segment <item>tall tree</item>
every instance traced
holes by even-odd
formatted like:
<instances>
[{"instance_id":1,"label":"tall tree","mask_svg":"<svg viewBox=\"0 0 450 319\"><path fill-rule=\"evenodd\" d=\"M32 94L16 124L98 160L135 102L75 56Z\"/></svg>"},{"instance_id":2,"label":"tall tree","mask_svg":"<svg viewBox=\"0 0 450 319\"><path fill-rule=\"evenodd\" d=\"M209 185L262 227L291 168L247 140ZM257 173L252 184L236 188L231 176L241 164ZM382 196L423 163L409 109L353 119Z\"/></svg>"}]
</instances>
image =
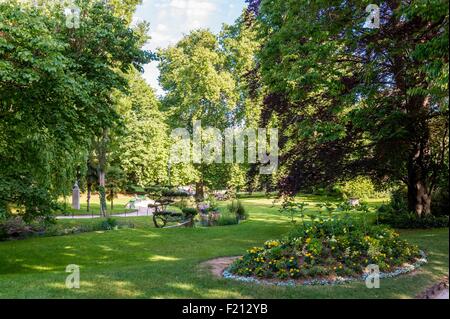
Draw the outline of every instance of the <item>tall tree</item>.
<instances>
[{"instance_id":1,"label":"tall tree","mask_svg":"<svg viewBox=\"0 0 450 319\"><path fill-rule=\"evenodd\" d=\"M212 126L220 130L231 127L236 109L236 98L235 84L232 74L226 67L226 58L220 48L218 38L207 30L196 30L186 36L174 46L159 52L161 73L160 80L162 86L167 93L163 100L163 107L167 110L172 128L186 128L192 133L194 129L193 122L201 119L203 127ZM204 192L204 185L210 183L212 178L216 178L222 170L214 170L212 165L208 167L203 162L194 165L199 173L196 183L197 199L202 201Z\"/></svg>"},{"instance_id":2,"label":"tall tree","mask_svg":"<svg viewBox=\"0 0 450 319\"><path fill-rule=\"evenodd\" d=\"M126 75L129 85L128 93L116 92L115 97L118 112L123 120L123 126L116 136L112 136L114 146L114 150L111 155L111 161L116 165L120 166L127 177L128 182L135 185L144 186L152 184L163 184L167 182L168 178L168 171L167 167L170 143L169 144L168 127L165 122L166 116L160 109L160 104L153 90L133 67Z\"/></svg>"},{"instance_id":3,"label":"tall tree","mask_svg":"<svg viewBox=\"0 0 450 319\"><path fill-rule=\"evenodd\" d=\"M85 160L90 140L94 136L98 136L119 120L111 105L111 90L116 89L125 89L127 82L117 70L127 70L130 64L141 70L143 64L148 62L151 55L141 49L140 37L101 3L86 1L76 1L82 11L79 29L67 26L63 8L58 2L50 3L44 8L31 6L12 0L0 3L0 156L1 163L0 170L0 209L4 215L9 213L12 205L19 208L27 218L48 213L59 195L64 194L64 189L70 189L77 166Z\"/></svg>"},{"instance_id":4,"label":"tall tree","mask_svg":"<svg viewBox=\"0 0 450 319\"><path fill-rule=\"evenodd\" d=\"M95 159L92 153L88 155L87 163L87 167L85 176L86 184L86 188L87 198L86 196L87 204L87 212L90 212L90 203L92 191L94 186L98 181L98 174L95 163Z\"/></svg>"},{"instance_id":5,"label":"tall tree","mask_svg":"<svg viewBox=\"0 0 450 319\"><path fill-rule=\"evenodd\" d=\"M381 181L403 181L408 187L409 208L419 216L429 214L432 193L439 175L447 169L442 160L447 154L448 136L448 1L439 0L385 1L380 4L380 28L368 29L366 21L371 17L365 10L370 1L336 1L262 0L260 6L257 1L252 1L253 9L258 15L257 21L263 46L259 58L263 83L268 87L262 119L263 125L276 115L281 131L283 175L280 186L284 191L293 192L311 184L332 182L337 179L366 173ZM436 121L444 123L439 133L434 129Z\"/></svg>"}]
</instances>

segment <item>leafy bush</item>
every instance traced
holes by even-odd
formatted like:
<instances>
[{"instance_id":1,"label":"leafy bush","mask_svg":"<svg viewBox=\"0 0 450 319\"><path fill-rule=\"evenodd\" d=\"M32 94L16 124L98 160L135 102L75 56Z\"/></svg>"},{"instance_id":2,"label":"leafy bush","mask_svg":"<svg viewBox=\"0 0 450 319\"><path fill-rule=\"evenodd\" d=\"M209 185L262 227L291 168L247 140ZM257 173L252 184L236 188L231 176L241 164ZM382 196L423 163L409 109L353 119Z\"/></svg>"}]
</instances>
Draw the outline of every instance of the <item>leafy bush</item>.
<instances>
[{"instance_id":1,"label":"leafy bush","mask_svg":"<svg viewBox=\"0 0 450 319\"><path fill-rule=\"evenodd\" d=\"M107 230L118 229L118 223L116 219L112 218L107 218L107 219L101 222L100 225L100 230Z\"/></svg>"},{"instance_id":2,"label":"leafy bush","mask_svg":"<svg viewBox=\"0 0 450 319\"><path fill-rule=\"evenodd\" d=\"M191 198L183 198L180 200L176 201L170 205L178 208L181 210L183 210L185 208L193 207L195 205L195 201Z\"/></svg>"},{"instance_id":3,"label":"leafy bush","mask_svg":"<svg viewBox=\"0 0 450 319\"><path fill-rule=\"evenodd\" d=\"M234 225L239 223L239 220L236 214L228 213L221 213L216 223L217 226L223 226Z\"/></svg>"},{"instance_id":4,"label":"leafy bush","mask_svg":"<svg viewBox=\"0 0 450 319\"><path fill-rule=\"evenodd\" d=\"M448 216L450 212L450 207L449 192L448 188L446 189L440 188L432 195L431 210L433 214L433 215L437 216L446 215Z\"/></svg>"},{"instance_id":5,"label":"leafy bush","mask_svg":"<svg viewBox=\"0 0 450 319\"><path fill-rule=\"evenodd\" d=\"M208 206L207 211L210 212L215 212L219 210L218 203L218 202L214 197L210 197L208 201Z\"/></svg>"},{"instance_id":6,"label":"leafy bush","mask_svg":"<svg viewBox=\"0 0 450 319\"><path fill-rule=\"evenodd\" d=\"M134 194L146 194L146 190L143 187L134 185L128 185L124 188L126 188L127 193Z\"/></svg>"},{"instance_id":7,"label":"leafy bush","mask_svg":"<svg viewBox=\"0 0 450 319\"><path fill-rule=\"evenodd\" d=\"M192 196L187 192L183 190L179 190L175 188L163 186L159 186L157 185L155 186L149 186L145 187L145 189L146 193L153 197L162 197L160 196L167 197L182 197L184 198Z\"/></svg>"},{"instance_id":8,"label":"leafy bush","mask_svg":"<svg viewBox=\"0 0 450 319\"><path fill-rule=\"evenodd\" d=\"M395 228L413 229L422 228L433 228L448 227L449 223L449 219L448 216L441 216L427 215L422 217L418 217L415 213L401 212L396 212L389 211L385 212L379 212L379 220L381 223L389 225Z\"/></svg>"},{"instance_id":9,"label":"leafy bush","mask_svg":"<svg viewBox=\"0 0 450 319\"><path fill-rule=\"evenodd\" d=\"M27 224L21 218L17 217L0 222L0 240L17 239L38 236L43 236L47 237L52 236L57 236L80 233L86 232L110 230L122 228L134 228L135 226L132 222L118 221L116 219L110 218L103 220L99 220L92 223L84 223L70 227L63 226L60 224L47 220L36 220L31 223Z\"/></svg>"},{"instance_id":10,"label":"leafy bush","mask_svg":"<svg viewBox=\"0 0 450 319\"><path fill-rule=\"evenodd\" d=\"M306 203L299 203L295 201L295 198L291 197L285 197L283 200L281 207L279 210L281 214L287 215L290 219L292 224L295 225L296 223L296 219L297 217L302 219L303 220L305 215L305 211L308 204Z\"/></svg>"},{"instance_id":11,"label":"leafy bush","mask_svg":"<svg viewBox=\"0 0 450 319\"><path fill-rule=\"evenodd\" d=\"M186 207L182 209L182 211L185 217L187 218L191 218L195 217L198 213L197 209L193 208Z\"/></svg>"},{"instance_id":12,"label":"leafy bush","mask_svg":"<svg viewBox=\"0 0 450 319\"><path fill-rule=\"evenodd\" d=\"M245 220L249 218L249 215L245 208L240 200L234 200L229 204L227 206L228 212L235 215L240 220Z\"/></svg>"},{"instance_id":13,"label":"leafy bush","mask_svg":"<svg viewBox=\"0 0 450 319\"><path fill-rule=\"evenodd\" d=\"M398 234L387 226L373 226L366 227L360 222L350 219L341 219L316 222L307 222L302 226L295 229L281 240L274 240L266 241L263 247L255 247L248 250L246 254L231 265L229 271L237 275L284 279L289 278L306 279L315 277L352 276L362 275L367 265L372 264L377 264L381 271L391 271L405 263L413 263L420 257L419 248L399 238Z\"/></svg>"},{"instance_id":14,"label":"leafy bush","mask_svg":"<svg viewBox=\"0 0 450 319\"><path fill-rule=\"evenodd\" d=\"M344 199L353 198L368 199L366 198L374 197L376 193L374 184L372 182L369 178L363 176L359 176L359 177L341 184L335 186L334 190L341 195Z\"/></svg>"},{"instance_id":15,"label":"leafy bush","mask_svg":"<svg viewBox=\"0 0 450 319\"><path fill-rule=\"evenodd\" d=\"M163 190L162 192L162 196L169 197L190 197L191 195L185 191L179 190L174 190L171 189L167 190Z\"/></svg>"},{"instance_id":16,"label":"leafy bush","mask_svg":"<svg viewBox=\"0 0 450 319\"><path fill-rule=\"evenodd\" d=\"M25 223L25 222L20 216L14 217L8 218L0 222L0 240L4 240L10 238L17 238L24 237L34 232L31 226Z\"/></svg>"},{"instance_id":17,"label":"leafy bush","mask_svg":"<svg viewBox=\"0 0 450 319\"><path fill-rule=\"evenodd\" d=\"M444 215L438 216L432 215L428 215L420 217L413 212L408 212L407 193L405 189L402 188L392 192L390 203L379 207L377 213L379 222L389 225L393 227L403 229L430 228L449 227L449 217Z\"/></svg>"}]
</instances>

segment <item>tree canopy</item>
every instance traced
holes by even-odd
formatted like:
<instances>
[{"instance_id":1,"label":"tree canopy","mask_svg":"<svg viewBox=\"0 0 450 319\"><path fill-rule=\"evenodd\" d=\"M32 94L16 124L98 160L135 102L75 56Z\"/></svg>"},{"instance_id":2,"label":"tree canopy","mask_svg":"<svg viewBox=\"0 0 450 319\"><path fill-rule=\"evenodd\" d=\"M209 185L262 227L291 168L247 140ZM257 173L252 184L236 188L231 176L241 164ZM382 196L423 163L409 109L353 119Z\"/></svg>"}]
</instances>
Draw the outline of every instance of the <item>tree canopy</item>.
<instances>
[{"instance_id":1,"label":"tree canopy","mask_svg":"<svg viewBox=\"0 0 450 319\"><path fill-rule=\"evenodd\" d=\"M262 78L261 83L267 87L262 118L263 125L276 115L282 132L282 157L284 178L280 182L280 188L289 193L294 193L311 184L325 184L360 174L368 175L384 183L402 181L408 186L409 208L420 215L430 213L431 194L440 175L447 169L445 161L448 153L448 1L387 1L380 5L380 28L371 29L365 28L367 1L349 2L331 1L264 1L251 3L257 16L256 25L262 45L258 58Z\"/></svg>"},{"instance_id":2,"label":"tree canopy","mask_svg":"<svg viewBox=\"0 0 450 319\"><path fill-rule=\"evenodd\" d=\"M68 28L61 5L57 3L44 8L24 5L16 1L9 1L0 3L0 148L0 191L0 208L3 215L13 209L24 210L26 217L49 210L49 206L57 196L67 192L73 182L74 172L87 150L90 137L120 119L112 106L111 93L112 89L125 90L127 82L118 70L126 71L131 64L139 69L150 60L151 55L140 48L140 37L109 9L102 4L79 0L82 19L79 28Z\"/></svg>"}]
</instances>

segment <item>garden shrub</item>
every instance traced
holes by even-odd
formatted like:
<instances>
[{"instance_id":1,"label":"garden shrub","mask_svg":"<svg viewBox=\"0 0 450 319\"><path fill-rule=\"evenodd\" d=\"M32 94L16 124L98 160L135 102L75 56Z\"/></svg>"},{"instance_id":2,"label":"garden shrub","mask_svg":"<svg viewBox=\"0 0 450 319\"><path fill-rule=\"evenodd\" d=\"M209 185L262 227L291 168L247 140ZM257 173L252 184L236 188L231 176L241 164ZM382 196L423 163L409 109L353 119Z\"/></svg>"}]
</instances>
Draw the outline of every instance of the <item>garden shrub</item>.
<instances>
[{"instance_id":1,"label":"garden shrub","mask_svg":"<svg viewBox=\"0 0 450 319\"><path fill-rule=\"evenodd\" d=\"M395 228L406 229L415 229L440 228L449 226L449 216L441 215L442 216L428 215L420 217L415 213L404 210L396 210L391 207L393 206L386 205L382 205L378 210L378 219L380 223L386 224L391 226Z\"/></svg>"},{"instance_id":2,"label":"garden shrub","mask_svg":"<svg viewBox=\"0 0 450 319\"><path fill-rule=\"evenodd\" d=\"M218 202L214 197L210 197L208 201L208 206L207 211L210 212L217 212L219 209Z\"/></svg>"},{"instance_id":3,"label":"garden shrub","mask_svg":"<svg viewBox=\"0 0 450 319\"><path fill-rule=\"evenodd\" d=\"M107 218L107 219L101 222L100 225L100 230L107 230L118 229L118 223L116 219L112 218Z\"/></svg>"},{"instance_id":4,"label":"garden shrub","mask_svg":"<svg viewBox=\"0 0 450 319\"><path fill-rule=\"evenodd\" d=\"M391 199L389 204L382 205L377 209L378 221L381 223L389 225L395 228L406 229L415 229L420 228L424 229L429 228L449 227L449 217L444 215L428 215L420 217L415 213L408 210L407 197L407 191L403 187L391 193Z\"/></svg>"},{"instance_id":5,"label":"garden shrub","mask_svg":"<svg viewBox=\"0 0 450 319\"><path fill-rule=\"evenodd\" d=\"M186 218L191 218L195 217L198 213L197 209L188 207L186 207L182 209L182 212Z\"/></svg>"},{"instance_id":6,"label":"garden shrub","mask_svg":"<svg viewBox=\"0 0 450 319\"><path fill-rule=\"evenodd\" d=\"M450 212L450 208L449 191L447 187L447 189L439 188L434 192L432 196L431 209L433 215L438 216L446 215L448 216Z\"/></svg>"},{"instance_id":7,"label":"garden shrub","mask_svg":"<svg viewBox=\"0 0 450 319\"><path fill-rule=\"evenodd\" d=\"M217 226L225 226L238 224L239 222L238 216L234 214L230 213L221 213L216 223Z\"/></svg>"},{"instance_id":8,"label":"garden shrub","mask_svg":"<svg viewBox=\"0 0 450 319\"><path fill-rule=\"evenodd\" d=\"M272 240L266 241L263 247L256 247L249 249L245 255L237 260L229 267L228 271L235 275L285 279L289 278L298 279L308 279L318 277L330 277L339 276L350 277L362 275L367 265L372 264L377 264L383 272L392 271L406 263L414 263L421 255L418 247L400 239L398 234L389 227L373 225L367 226L358 221L348 218L349 219L332 220L316 222L307 222L296 228L281 240Z\"/></svg>"},{"instance_id":9,"label":"garden shrub","mask_svg":"<svg viewBox=\"0 0 450 319\"><path fill-rule=\"evenodd\" d=\"M181 210L183 210L185 208L189 208L194 206L195 205L195 201L194 201L190 198L182 198L182 199L175 202L170 205L178 208Z\"/></svg>"},{"instance_id":10,"label":"garden shrub","mask_svg":"<svg viewBox=\"0 0 450 319\"><path fill-rule=\"evenodd\" d=\"M227 209L229 213L234 214L240 220L245 220L249 218L249 215L245 208L240 200L234 200L229 204L227 205Z\"/></svg>"},{"instance_id":11,"label":"garden shrub","mask_svg":"<svg viewBox=\"0 0 450 319\"><path fill-rule=\"evenodd\" d=\"M372 182L369 178L363 176L359 176L359 177L341 184L336 185L334 189L337 193L341 195L344 199L353 198L368 199L366 198L375 197L376 193L374 184Z\"/></svg>"},{"instance_id":12,"label":"garden shrub","mask_svg":"<svg viewBox=\"0 0 450 319\"><path fill-rule=\"evenodd\" d=\"M0 222L0 241L12 239L22 239L30 237L41 236L45 237L66 235L86 232L110 230L122 228L134 228L135 226L132 222L122 221L118 221L113 218L108 218L105 220L100 220L90 223L83 223L70 227L64 226L53 221L44 219L40 220L36 220L31 223L25 223L20 217L16 217Z\"/></svg>"},{"instance_id":13,"label":"garden shrub","mask_svg":"<svg viewBox=\"0 0 450 319\"><path fill-rule=\"evenodd\" d=\"M15 216L17 217L12 217L5 219L0 222L0 240L2 239L4 240L10 238L18 238L25 237L33 232L32 227L26 223L20 216Z\"/></svg>"}]
</instances>

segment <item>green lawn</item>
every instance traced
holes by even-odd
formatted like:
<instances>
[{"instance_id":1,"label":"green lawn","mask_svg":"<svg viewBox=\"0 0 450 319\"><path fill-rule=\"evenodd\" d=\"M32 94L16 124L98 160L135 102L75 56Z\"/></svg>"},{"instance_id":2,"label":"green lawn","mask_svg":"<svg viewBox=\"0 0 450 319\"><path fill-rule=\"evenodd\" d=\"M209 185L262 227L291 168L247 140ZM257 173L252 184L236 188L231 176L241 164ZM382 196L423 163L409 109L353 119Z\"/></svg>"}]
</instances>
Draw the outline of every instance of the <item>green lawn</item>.
<instances>
[{"instance_id":1,"label":"green lawn","mask_svg":"<svg viewBox=\"0 0 450 319\"><path fill-rule=\"evenodd\" d=\"M60 203L63 207L63 214L68 215L100 215L100 203L98 194L93 194L91 197L90 208L90 212L87 211L87 207L86 194L81 194L80 199L80 210L73 209L71 206L71 198L67 197L66 199L62 198L60 199ZM113 209L111 209L111 204L108 200L107 205L107 209L108 213L112 214L127 213L132 212L137 210L133 209L126 209L125 207L128 202L134 197L130 195L119 194L117 198L114 199L113 204Z\"/></svg>"},{"instance_id":2,"label":"green lawn","mask_svg":"<svg viewBox=\"0 0 450 319\"><path fill-rule=\"evenodd\" d=\"M262 244L267 239L279 237L291 229L287 217L280 218L276 208L272 207L272 199L248 198L243 200L251 215L250 220L233 226L185 229L154 229L149 217L129 217L138 227L134 229L122 229L114 231L86 233L68 236L37 238L18 241L0 242L0 298L411 298L448 273L449 234L447 229L402 231L401 236L417 244L429 254L429 263L416 273L392 279L382 279L380 289L367 289L363 282L330 287L284 287L260 286L215 278L198 266L201 262L215 257L241 255L249 247ZM81 271L81 289L65 289L65 267L69 264L79 264ZM91 220L68 220L58 222L69 224L93 222ZM310 197L311 202L322 199Z\"/></svg>"}]
</instances>

